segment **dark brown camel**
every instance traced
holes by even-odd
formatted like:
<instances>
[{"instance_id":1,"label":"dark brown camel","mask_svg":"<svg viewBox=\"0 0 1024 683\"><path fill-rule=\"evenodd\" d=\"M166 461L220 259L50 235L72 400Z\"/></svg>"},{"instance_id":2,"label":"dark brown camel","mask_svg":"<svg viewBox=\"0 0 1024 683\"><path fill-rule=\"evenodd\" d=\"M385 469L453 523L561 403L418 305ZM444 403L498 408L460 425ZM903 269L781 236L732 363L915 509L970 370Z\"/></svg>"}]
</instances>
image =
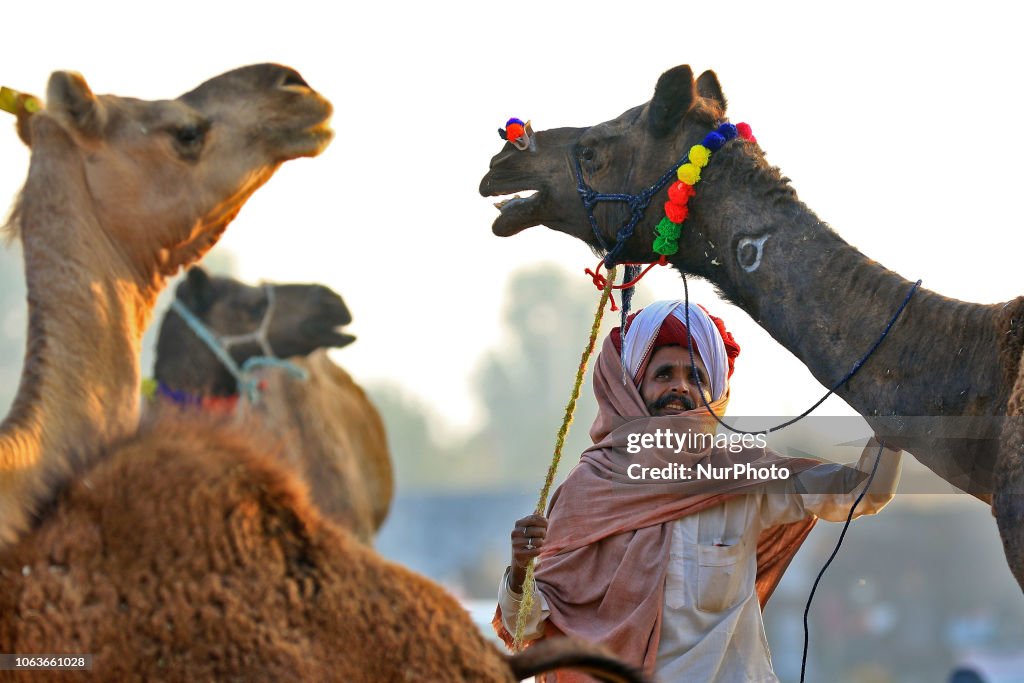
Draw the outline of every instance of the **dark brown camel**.
<instances>
[{"instance_id":1,"label":"dark brown camel","mask_svg":"<svg viewBox=\"0 0 1024 683\"><path fill-rule=\"evenodd\" d=\"M192 267L176 289L176 299L225 342L235 362L240 366L249 358L266 355L282 359L307 355L320 348L342 348L353 342L355 337L339 329L351 323L352 317L342 298L326 286L311 284L266 284L262 286L250 286L232 278L211 276L200 267ZM204 341L197 336L182 317L170 309L162 321L158 335L154 377L173 391L206 396L227 397L237 395L238 389L235 378ZM261 325L265 325L265 339L269 348L263 348L258 337ZM269 287L273 293L273 308L268 295Z\"/></svg>"},{"instance_id":2,"label":"dark brown camel","mask_svg":"<svg viewBox=\"0 0 1024 683\"><path fill-rule=\"evenodd\" d=\"M715 153L701 173L676 253L668 259L678 270L707 279L807 365L818 381L831 388L869 350L913 284L879 265L842 240L801 201L779 170L768 165L758 145L737 138ZM997 503L1001 494L1024 491L1024 476L1009 474L1019 469L999 468L1005 475L994 478L1000 430L1024 341L1024 297L997 306L960 302L923 289L917 292L887 339L855 377L836 390L891 445L905 449L947 481L987 502L996 494L995 512L1013 572L1024 588L1024 504ZM486 197L536 190L532 196L498 203L501 213L492 226L494 233L504 237L541 224L578 238L600 251L577 190L576 159L589 186L604 193L637 193L654 183L724 118L727 104L715 74L708 70L695 81L689 66L679 66L660 76L652 100L600 125L536 132L531 149L521 152L508 143L493 159L479 190ZM668 192L657 193L619 260L655 261L651 246ZM629 214L623 203L601 203L595 213L605 243L611 247Z\"/></svg>"},{"instance_id":3,"label":"dark brown camel","mask_svg":"<svg viewBox=\"0 0 1024 683\"><path fill-rule=\"evenodd\" d=\"M342 297L323 285L267 283L256 288L227 277L211 277L200 267L193 267L176 289L176 299L225 344L238 367L251 358L268 355L288 359L308 373L303 381L275 368L257 371L263 384L259 404L234 411L238 395L237 379L177 312L170 309L161 323L154 374L160 386L159 401L153 407L176 402L188 409L214 409L229 406L236 418L266 420L269 429L290 443L280 452L298 461L286 463L297 469L320 513L355 533L362 541L371 541L387 516L393 496L393 474L383 421L363 390L323 353L312 355L316 350L347 346L356 338L340 330L352 320ZM261 329L267 349L259 340Z\"/></svg>"},{"instance_id":4,"label":"dark brown camel","mask_svg":"<svg viewBox=\"0 0 1024 683\"><path fill-rule=\"evenodd\" d=\"M484 640L461 606L440 587L380 558L348 532L321 518L295 475L274 454L276 439L253 429L181 419L161 420L138 432L139 342L165 279L209 250L248 197L286 160L319 154L330 140L330 104L287 67L265 64L224 73L175 100L148 101L92 94L81 75L59 72L50 79L46 108L30 118L31 166L12 222L23 243L29 306L29 340L19 393L0 429L0 653L92 653L96 680L182 680L512 681L566 658L566 647L583 666L616 667L584 645L555 644L509 659ZM42 674L36 680L65 680L67 673ZM21 680L21 673L2 671L0 680Z\"/></svg>"}]
</instances>

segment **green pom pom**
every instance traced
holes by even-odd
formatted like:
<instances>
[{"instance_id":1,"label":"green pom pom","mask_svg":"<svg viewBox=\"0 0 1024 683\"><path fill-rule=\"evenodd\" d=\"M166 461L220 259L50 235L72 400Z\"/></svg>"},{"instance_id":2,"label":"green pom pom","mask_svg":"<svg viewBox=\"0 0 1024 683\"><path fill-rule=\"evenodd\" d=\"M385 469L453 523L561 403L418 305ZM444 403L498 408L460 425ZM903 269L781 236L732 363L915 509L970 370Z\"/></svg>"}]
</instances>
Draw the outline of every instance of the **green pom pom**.
<instances>
[{"instance_id":1,"label":"green pom pom","mask_svg":"<svg viewBox=\"0 0 1024 683\"><path fill-rule=\"evenodd\" d=\"M670 240L678 240L681 234L682 226L681 224L672 222L668 217L664 217L656 227L657 232L660 236Z\"/></svg>"},{"instance_id":2,"label":"green pom pom","mask_svg":"<svg viewBox=\"0 0 1024 683\"><path fill-rule=\"evenodd\" d=\"M678 252L679 247L677 241L668 239L664 237L659 237L654 241L653 248L653 252L667 256L673 255Z\"/></svg>"}]
</instances>

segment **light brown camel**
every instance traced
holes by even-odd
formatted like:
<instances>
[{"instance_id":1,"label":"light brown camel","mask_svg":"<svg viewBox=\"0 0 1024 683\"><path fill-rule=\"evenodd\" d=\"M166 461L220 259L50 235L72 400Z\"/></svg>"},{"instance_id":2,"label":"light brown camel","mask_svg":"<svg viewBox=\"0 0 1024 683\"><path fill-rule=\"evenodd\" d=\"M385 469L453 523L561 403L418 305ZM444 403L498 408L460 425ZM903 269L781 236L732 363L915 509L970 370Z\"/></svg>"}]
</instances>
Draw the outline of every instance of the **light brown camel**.
<instances>
[{"instance_id":1,"label":"light brown camel","mask_svg":"<svg viewBox=\"0 0 1024 683\"><path fill-rule=\"evenodd\" d=\"M48 108L32 117L30 133L32 155L26 184L12 214L11 228L22 238L30 312L26 361L18 394L0 430L0 546L9 543L28 526L33 513L104 448L134 432L138 422L139 340L166 278L207 251L248 198L287 159L318 154L331 138L325 123L332 107L292 70L271 64L236 70L209 81L177 99L151 102L108 96L95 97L81 75L55 72L48 85Z\"/></svg>"},{"instance_id":2,"label":"light brown camel","mask_svg":"<svg viewBox=\"0 0 1024 683\"><path fill-rule=\"evenodd\" d=\"M0 432L0 521L0 652L25 654L92 653L94 678L107 681L182 680L512 681L561 660L623 673L613 680L640 680L587 647L556 642L509 659L482 638L464 610L440 587L384 560L315 510L293 472L282 466L267 435L199 420L162 420L138 434L139 340L164 279L212 245L249 195L285 160L320 153L331 136L325 122L332 108L290 68L261 64L220 75L175 100L151 102L92 94L81 76L60 72L50 78L47 107L31 120L32 165L13 218L24 245L30 310L28 352L18 397ZM0 680L19 680L20 673L2 671ZM67 674L54 672L36 679L63 680Z\"/></svg>"},{"instance_id":3,"label":"light brown camel","mask_svg":"<svg viewBox=\"0 0 1024 683\"><path fill-rule=\"evenodd\" d=\"M723 296L741 308L803 362L823 385L834 386L872 346L912 287L910 282L872 261L845 242L799 200L787 179L767 163L758 145L737 138L713 154L695 189L676 254L668 259L676 269L711 281ZM993 494L1024 492L1024 477L994 477L1000 430L1024 341L1024 297L995 306L960 302L923 289L916 293L886 340L853 379L836 390L890 445L907 450L948 482L989 502ZM507 144L493 159L479 189L485 197L535 190L533 196L498 203L500 212L492 231L504 237L541 224L581 239L596 250L616 245L616 234L631 214L625 202L599 203L594 212L601 238L596 237L582 204L576 172L577 161L587 185L602 193L637 193L653 185L725 118L726 100L714 72L707 71L695 81L689 66L679 66L661 75L651 101L595 126L537 131L527 152ZM1014 574L1024 588L1024 503L995 505L995 511ZM620 260L655 261L652 244L668 193L664 188L655 194L633 237L627 240Z\"/></svg>"},{"instance_id":4,"label":"light brown camel","mask_svg":"<svg viewBox=\"0 0 1024 683\"><path fill-rule=\"evenodd\" d=\"M202 268L193 267L176 289L176 299L225 344L238 367L250 359L267 355L286 359L307 372L308 378L303 380L275 367L255 371L263 385L258 403L235 410L239 390L235 376L175 310L169 310L160 325L154 375L159 384L157 404L178 403L190 409L218 410L226 405L235 417L268 421L268 428L289 443L280 452L296 461L287 463L299 472L320 512L369 543L388 514L393 496L393 474L384 425L375 407L347 372L333 363L322 349L349 345L356 338L338 329L351 322L351 316L341 297L323 285L266 283L256 288L227 277L210 277ZM257 339L262 329L267 348Z\"/></svg>"}]
</instances>

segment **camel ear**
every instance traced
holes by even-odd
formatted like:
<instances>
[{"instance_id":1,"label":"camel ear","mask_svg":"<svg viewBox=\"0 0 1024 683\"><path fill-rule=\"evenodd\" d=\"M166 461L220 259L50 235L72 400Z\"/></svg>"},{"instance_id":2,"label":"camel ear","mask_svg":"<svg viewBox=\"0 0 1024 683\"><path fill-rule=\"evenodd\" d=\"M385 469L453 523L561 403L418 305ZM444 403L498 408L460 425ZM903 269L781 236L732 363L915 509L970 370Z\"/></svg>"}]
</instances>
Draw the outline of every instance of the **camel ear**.
<instances>
[{"instance_id":1,"label":"camel ear","mask_svg":"<svg viewBox=\"0 0 1024 683\"><path fill-rule=\"evenodd\" d=\"M210 307L213 301L213 290L210 277L203 268L196 266L187 270L186 280L177 287L176 296L191 310L198 315L205 313Z\"/></svg>"},{"instance_id":2,"label":"camel ear","mask_svg":"<svg viewBox=\"0 0 1024 683\"><path fill-rule=\"evenodd\" d=\"M61 117L83 135L96 138L102 132L105 122L105 113L102 105L90 89L84 78L76 72L58 71L51 75L47 90L47 109Z\"/></svg>"},{"instance_id":3,"label":"camel ear","mask_svg":"<svg viewBox=\"0 0 1024 683\"><path fill-rule=\"evenodd\" d=\"M720 84L715 73L711 70L707 70L701 74L696 83L697 91L701 97L715 101L720 105L723 115L727 107L727 101L725 97Z\"/></svg>"},{"instance_id":4,"label":"camel ear","mask_svg":"<svg viewBox=\"0 0 1024 683\"><path fill-rule=\"evenodd\" d=\"M648 106L648 126L655 137L663 137L672 132L695 101L696 93L692 69L687 65L680 65L666 72L659 78L654 95Z\"/></svg>"}]
</instances>

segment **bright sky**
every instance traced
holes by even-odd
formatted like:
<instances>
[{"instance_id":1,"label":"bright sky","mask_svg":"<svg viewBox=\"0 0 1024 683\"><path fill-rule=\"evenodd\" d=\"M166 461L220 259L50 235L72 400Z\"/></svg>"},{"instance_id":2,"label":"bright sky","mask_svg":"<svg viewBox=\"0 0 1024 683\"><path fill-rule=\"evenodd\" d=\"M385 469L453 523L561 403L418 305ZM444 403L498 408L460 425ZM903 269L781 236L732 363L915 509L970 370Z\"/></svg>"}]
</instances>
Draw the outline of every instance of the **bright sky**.
<instances>
[{"instance_id":1,"label":"bright sky","mask_svg":"<svg viewBox=\"0 0 1024 683\"><path fill-rule=\"evenodd\" d=\"M1019 8L1009 3L728 3L558 2L544 3L424 3L178 2L7 3L0 83L42 95L50 71L69 68L83 73L95 91L152 99L172 97L229 68L260 61L288 63L335 103L336 140L321 158L288 163L248 204L220 244L236 255L243 279L323 282L343 294L354 314L358 343L334 356L361 381L388 379L432 403L452 422L467 426L475 417L469 384L479 354L498 343L505 281L511 272L547 260L578 273L595 261L582 243L540 227L504 240L489 232L496 210L476 190L490 158L502 146L495 131L510 115L532 120L536 128L599 123L649 99L659 73L680 63L716 71L729 99L732 121L749 121L771 162L781 167L805 202L862 252L903 275L947 296L982 302L998 302L1020 294L1021 217L1017 208L1024 152ZM734 377L733 414L797 413L824 391L806 370L741 312L712 302L744 346L742 371ZM12 198L24 177L28 159L10 124L0 141L0 194ZM664 271L649 279L656 297L681 297L679 277ZM849 412L839 400L829 405L832 415ZM697 287L693 294L707 303L709 289Z\"/></svg>"}]
</instances>

